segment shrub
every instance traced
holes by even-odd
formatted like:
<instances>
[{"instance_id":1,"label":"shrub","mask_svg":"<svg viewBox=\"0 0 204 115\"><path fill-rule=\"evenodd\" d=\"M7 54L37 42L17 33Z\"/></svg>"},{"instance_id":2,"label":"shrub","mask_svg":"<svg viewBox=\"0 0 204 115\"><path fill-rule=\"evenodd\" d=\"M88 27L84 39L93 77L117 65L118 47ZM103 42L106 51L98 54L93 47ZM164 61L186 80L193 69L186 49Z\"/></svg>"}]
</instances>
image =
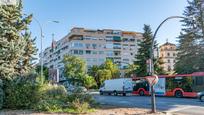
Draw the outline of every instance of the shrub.
<instances>
[{"instance_id":1,"label":"shrub","mask_svg":"<svg viewBox=\"0 0 204 115\"><path fill-rule=\"evenodd\" d=\"M63 108L63 107L67 106L65 99L66 99L67 93L67 92L64 86L60 85L58 85L44 84L40 86L38 93L40 95L40 99L34 107L33 105L33 109L40 111L57 112L62 112Z\"/></svg>"},{"instance_id":2,"label":"shrub","mask_svg":"<svg viewBox=\"0 0 204 115\"><path fill-rule=\"evenodd\" d=\"M39 90L38 92L41 97L42 100L47 99L58 99L63 100L67 95L67 91L64 86L60 85L42 84L44 85L41 85Z\"/></svg>"},{"instance_id":3,"label":"shrub","mask_svg":"<svg viewBox=\"0 0 204 115\"><path fill-rule=\"evenodd\" d=\"M49 100L42 100L37 103L35 107L34 105L34 110L41 111L56 112L62 112L62 108L64 103L61 101L57 100L53 100L47 99Z\"/></svg>"},{"instance_id":4,"label":"shrub","mask_svg":"<svg viewBox=\"0 0 204 115\"><path fill-rule=\"evenodd\" d=\"M25 80L19 79L15 80L5 80L4 85L5 99L4 103L4 107L12 109L27 109L29 108L39 100L38 91L37 93L39 86L37 85L32 83Z\"/></svg>"},{"instance_id":5,"label":"shrub","mask_svg":"<svg viewBox=\"0 0 204 115\"><path fill-rule=\"evenodd\" d=\"M88 111L89 107L89 103L82 101L79 100L81 99L76 99L71 103L71 107L79 113L83 113Z\"/></svg>"}]
</instances>

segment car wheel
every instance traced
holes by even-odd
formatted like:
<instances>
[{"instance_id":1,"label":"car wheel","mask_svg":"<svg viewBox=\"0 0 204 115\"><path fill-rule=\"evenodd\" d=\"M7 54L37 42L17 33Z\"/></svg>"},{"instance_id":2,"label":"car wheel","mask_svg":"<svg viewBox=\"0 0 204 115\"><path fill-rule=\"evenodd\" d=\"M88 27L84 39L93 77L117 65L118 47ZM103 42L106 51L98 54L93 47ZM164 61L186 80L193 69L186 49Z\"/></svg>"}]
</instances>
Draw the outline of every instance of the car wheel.
<instances>
[{"instance_id":1,"label":"car wheel","mask_svg":"<svg viewBox=\"0 0 204 115\"><path fill-rule=\"evenodd\" d=\"M144 91L142 90L140 90L139 93L140 96L144 96Z\"/></svg>"},{"instance_id":2,"label":"car wheel","mask_svg":"<svg viewBox=\"0 0 204 115\"><path fill-rule=\"evenodd\" d=\"M204 102L204 95L201 95L200 97L200 101L203 102Z\"/></svg>"},{"instance_id":3,"label":"car wheel","mask_svg":"<svg viewBox=\"0 0 204 115\"><path fill-rule=\"evenodd\" d=\"M176 91L175 93L175 97L179 98L183 97L183 95L181 91Z\"/></svg>"},{"instance_id":4,"label":"car wheel","mask_svg":"<svg viewBox=\"0 0 204 115\"><path fill-rule=\"evenodd\" d=\"M118 95L117 91L112 92L114 93L114 96L117 96Z\"/></svg>"}]
</instances>

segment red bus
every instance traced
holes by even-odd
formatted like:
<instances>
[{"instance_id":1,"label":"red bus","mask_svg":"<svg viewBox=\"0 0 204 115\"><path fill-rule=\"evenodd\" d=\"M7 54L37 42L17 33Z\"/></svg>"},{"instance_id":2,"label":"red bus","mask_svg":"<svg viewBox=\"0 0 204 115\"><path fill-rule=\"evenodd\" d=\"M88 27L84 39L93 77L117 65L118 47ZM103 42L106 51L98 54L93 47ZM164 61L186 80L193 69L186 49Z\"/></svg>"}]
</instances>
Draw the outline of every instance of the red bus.
<instances>
[{"instance_id":1,"label":"red bus","mask_svg":"<svg viewBox=\"0 0 204 115\"><path fill-rule=\"evenodd\" d=\"M197 97L197 93L203 91L204 91L204 72L194 72L196 73L189 74L185 74L167 75L159 75L159 80L157 84L154 87L155 94L158 96L166 96L185 97ZM133 87L133 94L137 94L141 96L148 95L152 94L151 93L150 89L151 89L146 79L147 77L151 77L149 76L145 77L136 77L132 78L134 86Z\"/></svg>"}]
</instances>

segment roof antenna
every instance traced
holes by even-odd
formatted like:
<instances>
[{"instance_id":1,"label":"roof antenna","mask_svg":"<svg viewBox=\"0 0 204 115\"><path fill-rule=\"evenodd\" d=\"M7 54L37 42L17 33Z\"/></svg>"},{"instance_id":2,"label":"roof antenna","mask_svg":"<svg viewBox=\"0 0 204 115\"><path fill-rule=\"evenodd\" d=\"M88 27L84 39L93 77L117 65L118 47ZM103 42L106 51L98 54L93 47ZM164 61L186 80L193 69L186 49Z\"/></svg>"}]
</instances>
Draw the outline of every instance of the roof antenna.
<instances>
[{"instance_id":1,"label":"roof antenna","mask_svg":"<svg viewBox=\"0 0 204 115\"><path fill-rule=\"evenodd\" d=\"M166 40L166 43L168 43L168 37Z\"/></svg>"}]
</instances>

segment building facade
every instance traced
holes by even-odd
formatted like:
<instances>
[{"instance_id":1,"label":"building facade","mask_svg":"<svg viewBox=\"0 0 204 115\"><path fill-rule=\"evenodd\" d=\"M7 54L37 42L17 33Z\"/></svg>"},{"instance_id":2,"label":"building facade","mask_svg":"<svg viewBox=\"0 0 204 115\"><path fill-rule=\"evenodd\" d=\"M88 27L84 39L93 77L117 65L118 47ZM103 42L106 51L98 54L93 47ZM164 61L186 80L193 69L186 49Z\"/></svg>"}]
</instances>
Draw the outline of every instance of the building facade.
<instances>
[{"instance_id":1,"label":"building facade","mask_svg":"<svg viewBox=\"0 0 204 115\"><path fill-rule=\"evenodd\" d=\"M174 64L176 63L176 58L177 54L176 45L168 42L166 42L166 43L160 46L159 49L159 56L163 62L162 67L163 67L165 71L169 72L173 72L174 68Z\"/></svg>"},{"instance_id":2,"label":"building facade","mask_svg":"<svg viewBox=\"0 0 204 115\"><path fill-rule=\"evenodd\" d=\"M58 41L54 42L53 40L52 46L45 49L43 53L43 62L45 67L59 69L64 67L63 62L62 64L63 56L66 54L78 56L85 60L88 68L89 68L94 65L100 65L104 63L106 59L112 59L114 63L119 63L121 68L125 68L128 64L132 64L134 60L135 54L137 53L138 49L138 44L142 39L142 34L137 32L124 31L118 30L106 29L100 30L96 30L80 28L72 28L70 33Z\"/></svg>"}]
</instances>

